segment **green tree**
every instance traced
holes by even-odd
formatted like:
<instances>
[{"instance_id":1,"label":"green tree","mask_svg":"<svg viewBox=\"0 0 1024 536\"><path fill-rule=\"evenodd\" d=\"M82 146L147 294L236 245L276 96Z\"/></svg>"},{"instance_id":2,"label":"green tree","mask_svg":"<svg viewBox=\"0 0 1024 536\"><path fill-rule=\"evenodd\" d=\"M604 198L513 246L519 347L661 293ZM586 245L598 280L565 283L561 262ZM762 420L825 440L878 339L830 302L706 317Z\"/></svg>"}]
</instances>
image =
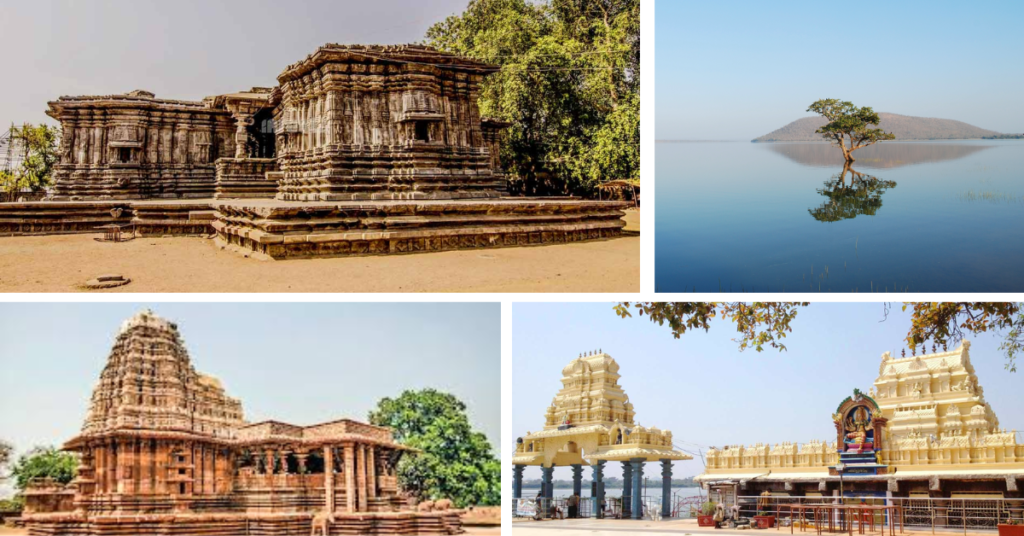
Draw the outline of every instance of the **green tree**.
<instances>
[{"instance_id":1,"label":"green tree","mask_svg":"<svg viewBox=\"0 0 1024 536\"><path fill-rule=\"evenodd\" d=\"M896 139L894 135L878 128L870 129L869 125L878 125L880 120L878 114L870 107L864 107L858 108L848 101L840 101L836 99L822 99L811 104L807 111L824 116L829 122L815 131L841 149L847 162L854 162L852 153L858 149L872 145L880 141ZM849 140L849 148L846 144L847 136Z\"/></svg>"},{"instance_id":2,"label":"green tree","mask_svg":"<svg viewBox=\"0 0 1024 536\"><path fill-rule=\"evenodd\" d=\"M481 89L480 102L481 114L510 122L501 155L510 176L510 190L517 195L571 194L590 195L601 181L639 178L639 0L472 0L464 13L430 27L426 41L437 48L501 66L501 71L489 77Z\"/></svg>"},{"instance_id":3,"label":"green tree","mask_svg":"<svg viewBox=\"0 0 1024 536\"><path fill-rule=\"evenodd\" d=\"M21 165L10 172L0 171L0 188L8 199L15 200L20 192L26 189L37 192L50 184L53 170L60 158L59 151L60 129L43 124L35 125L26 123L19 127L11 127L11 142L20 142L22 148L25 152L25 158Z\"/></svg>"},{"instance_id":4,"label":"green tree","mask_svg":"<svg viewBox=\"0 0 1024 536\"><path fill-rule=\"evenodd\" d=\"M71 482L77 472L78 460L73 454L61 451L53 447L37 447L26 454L22 455L14 466L12 472L15 482L15 487L20 491L24 491L30 482L36 478L52 478L56 483L65 484Z\"/></svg>"},{"instance_id":5,"label":"green tree","mask_svg":"<svg viewBox=\"0 0 1024 536\"><path fill-rule=\"evenodd\" d=\"M397 442L423 451L419 454L403 456L397 468L400 487L422 499L451 499L457 507L500 504L500 465L484 435L473 430L466 413L466 405L450 394L431 389L405 391L397 398L383 398L369 416L370 423L393 428Z\"/></svg>"},{"instance_id":6,"label":"green tree","mask_svg":"<svg viewBox=\"0 0 1024 536\"><path fill-rule=\"evenodd\" d=\"M696 329L710 330L710 320L719 317L733 322L741 336L736 340L741 350L753 348L760 353L765 345L782 350L786 347L779 341L792 331L791 323L801 308L808 306L810 302L758 302L750 303L730 302L622 302L614 306L615 313L624 318L632 317L633 310L641 317L646 315L651 321L661 325L668 323L674 337L678 339L689 330ZM912 309L911 324L905 341L915 355L918 346L930 341L939 346L959 343L968 333L978 334L991 331L1002 333L1003 341L1000 346L1006 359L1005 368L1011 372L1016 372L1015 360L1024 348L1024 311L1020 303L1004 302L928 302L922 303L903 303L903 310ZM883 304L883 311L886 318L890 309L888 304Z\"/></svg>"}]
</instances>

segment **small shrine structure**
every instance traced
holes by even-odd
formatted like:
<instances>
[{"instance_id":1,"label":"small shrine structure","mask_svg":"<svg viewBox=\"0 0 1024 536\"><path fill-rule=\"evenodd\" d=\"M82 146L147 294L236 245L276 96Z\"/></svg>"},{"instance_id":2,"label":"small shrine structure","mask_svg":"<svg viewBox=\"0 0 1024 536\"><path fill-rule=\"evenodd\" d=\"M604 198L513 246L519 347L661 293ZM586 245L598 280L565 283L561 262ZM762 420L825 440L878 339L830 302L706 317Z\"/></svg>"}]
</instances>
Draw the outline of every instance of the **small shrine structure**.
<instances>
[{"instance_id":1,"label":"small shrine structure","mask_svg":"<svg viewBox=\"0 0 1024 536\"><path fill-rule=\"evenodd\" d=\"M581 355L562 369L562 387L547 410L543 431L529 432L518 439L512 463L514 467L513 498L522 498L522 479L525 466L541 466L544 498L553 499L552 479L555 466L571 466L573 474L573 494L581 497L583 465L589 465L592 471L595 493L592 497L594 517L601 517L605 500L603 482L605 465L609 462L622 463L624 488L622 517L643 518L641 489L645 462L660 462L662 479L662 513L671 511L672 461L693 459L689 455L674 449L671 431L638 425L635 420L634 408L619 383L619 365L611 356L598 350Z\"/></svg>"},{"instance_id":2,"label":"small shrine structure","mask_svg":"<svg viewBox=\"0 0 1024 536\"><path fill-rule=\"evenodd\" d=\"M1022 498L1018 482L1024 477L1024 446L1016 441L1016 433L1000 428L998 418L986 399L970 359L970 341L964 341L957 349L895 359L888 351L882 355L878 376L868 393L856 390L842 401L831 417L837 434L834 441L813 441L800 445L789 442L774 445L732 446L714 448L706 453L706 471L694 479L712 490L711 498L731 503L736 495L757 495L766 492L780 496L829 496L842 494L857 497L956 498Z\"/></svg>"},{"instance_id":3,"label":"small shrine structure","mask_svg":"<svg viewBox=\"0 0 1024 536\"><path fill-rule=\"evenodd\" d=\"M456 534L462 531L458 510L416 511L400 493L395 468L401 456L415 451L394 441L390 429L345 419L304 427L276 421L245 422L241 402L227 395L219 379L195 371L176 325L146 310L123 323L92 396L90 407L80 434L64 444L64 449L79 455L77 476L66 488L49 482L35 482L25 492L24 522L32 535L81 534L85 535L146 534L216 536L246 534L308 535L315 526L324 534Z\"/></svg>"}]
</instances>

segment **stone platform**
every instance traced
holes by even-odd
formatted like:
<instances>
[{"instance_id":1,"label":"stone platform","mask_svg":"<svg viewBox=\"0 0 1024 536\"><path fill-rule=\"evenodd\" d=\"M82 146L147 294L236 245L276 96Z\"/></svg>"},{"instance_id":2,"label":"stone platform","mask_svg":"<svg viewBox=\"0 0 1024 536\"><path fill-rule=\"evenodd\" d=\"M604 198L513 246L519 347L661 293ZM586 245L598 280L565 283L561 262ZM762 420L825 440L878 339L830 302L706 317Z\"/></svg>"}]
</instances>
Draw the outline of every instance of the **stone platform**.
<instances>
[{"instance_id":1,"label":"stone platform","mask_svg":"<svg viewBox=\"0 0 1024 536\"><path fill-rule=\"evenodd\" d=\"M130 536L146 534L201 536L234 536L247 534L254 536L305 536L311 533L313 519L310 514L294 513L267 514L241 513L118 515L86 517L80 514L63 513L35 515L29 529L29 534L36 536L65 535L91 535ZM336 513L329 535L447 535L464 533L459 511L450 510L438 512L424 512Z\"/></svg>"},{"instance_id":2,"label":"stone platform","mask_svg":"<svg viewBox=\"0 0 1024 536\"><path fill-rule=\"evenodd\" d=\"M312 203L276 201L233 201L216 204L217 217L213 224L219 245L266 259L414 253L462 249L508 247L564 243L618 237L626 223L622 220L626 203L552 198L541 199L504 198L492 200L379 201Z\"/></svg>"},{"instance_id":3,"label":"stone platform","mask_svg":"<svg viewBox=\"0 0 1024 536\"><path fill-rule=\"evenodd\" d=\"M203 236L216 234L217 243L231 250L262 259L278 259L413 253L461 249L530 246L613 238L621 235L627 203L615 201L587 201L570 198L505 198L495 199L411 201L404 200L308 202L267 199L226 199L0 203L0 236L58 234L98 232L100 225L132 223L140 236Z\"/></svg>"}]
</instances>

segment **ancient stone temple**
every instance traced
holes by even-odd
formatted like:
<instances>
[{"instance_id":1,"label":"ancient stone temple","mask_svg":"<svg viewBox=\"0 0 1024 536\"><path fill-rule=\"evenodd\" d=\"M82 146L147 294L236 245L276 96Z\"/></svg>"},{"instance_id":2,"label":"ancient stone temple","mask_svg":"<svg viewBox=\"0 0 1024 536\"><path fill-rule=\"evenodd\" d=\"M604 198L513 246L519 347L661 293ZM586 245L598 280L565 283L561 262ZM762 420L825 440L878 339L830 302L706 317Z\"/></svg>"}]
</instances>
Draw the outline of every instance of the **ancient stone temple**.
<instances>
[{"instance_id":1,"label":"ancient stone temple","mask_svg":"<svg viewBox=\"0 0 1024 536\"><path fill-rule=\"evenodd\" d=\"M200 101L169 100L139 89L123 95L63 97L50 103L48 113L63 126L62 156L54 171L55 183L48 202L0 204L0 235L93 232L101 225L128 225L143 235L215 235L221 247L264 259L420 252L562 243L620 236L625 203L560 197L506 198L507 181L499 155L505 122L480 116L478 102L481 84L497 67L418 45L374 46L329 44L278 74L277 86L208 97Z\"/></svg>"},{"instance_id":2,"label":"ancient stone temple","mask_svg":"<svg viewBox=\"0 0 1024 536\"><path fill-rule=\"evenodd\" d=\"M969 357L970 342L966 341L956 349L926 355L894 358L887 352L882 355L878 377L867 394L857 389L831 414L836 433L832 441L813 441L804 444L784 443L774 445L732 446L710 450L706 455L706 471L696 479L711 484L725 494L757 495L767 490L776 495L806 496L839 495L841 486L847 496L958 498L962 497L1020 497L1019 480L1024 477L1024 445L1018 444L1014 433L1003 430L980 385Z\"/></svg>"},{"instance_id":3,"label":"ancient stone temple","mask_svg":"<svg viewBox=\"0 0 1024 536\"><path fill-rule=\"evenodd\" d=\"M229 397L218 380L195 371L176 325L147 311L124 322L91 399L90 407L80 434L66 443L64 449L79 454L80 463L76 479L64 489L42 482L27 489L24 520L31 534L184 534L192 535L309 534L313 524L327 527L328 534L452 534L461 532L460 516L455 510L415 512L400 495L395 472L396 462L411 450L395 442L389 429L345 419L309 426L298 426L275 421L246 423L240 401Z\"/></svg>"},{"instance_id":4,"label":"ancient stone temple","mask_svg":"<svg viewBox=\"0 0 1024 536\"><path fill-rule=\"evenodd\" d=\"M604 503L604 468L609 461L622 463L624 486L622 516L640 519L643 515L639 490L643 481L644 462L660 462L663 488L662 512L671 511L672 461L693 459L689 455L675 449L670 431L642 426L635 422L634 408L618 381L620 377L618 364L609 354L597 351L582 354L562 369L562 387L547 410L543 431L529 432L518 439L513 459L514 469L513 496L518 500L522 495L522 477L525 466L540 466L542 471L543 495L549 499L553 498L552 476L555 465L573 467L573 493L581 497L582 483L582 465L588 465L592 468L595 493L591 498L597 506ZM604 508L596 506L591 510L601 518Z\"/></svg>"}]
</instances>

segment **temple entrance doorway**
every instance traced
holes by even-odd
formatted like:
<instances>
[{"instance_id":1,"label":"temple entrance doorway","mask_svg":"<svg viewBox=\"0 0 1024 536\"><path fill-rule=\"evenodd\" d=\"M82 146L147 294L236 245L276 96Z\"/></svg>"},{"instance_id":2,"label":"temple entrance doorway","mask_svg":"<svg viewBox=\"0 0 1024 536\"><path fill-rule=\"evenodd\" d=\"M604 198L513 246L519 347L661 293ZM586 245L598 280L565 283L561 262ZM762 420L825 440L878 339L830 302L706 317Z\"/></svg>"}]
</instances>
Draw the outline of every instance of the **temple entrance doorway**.
<instances>
[{"instance_id":1,"label":"temple entrance doorway","mask_svg":"<svg viewBox=\"0 0 1024 536\"><path fill-rule=\"evenodd\" d=\"M248 134L248 156L251 158L276 158L276 146L274 122L271 109L265 108L256 114L253 118L253 124L247 128Z\"/></svg>"}]
</instances>

